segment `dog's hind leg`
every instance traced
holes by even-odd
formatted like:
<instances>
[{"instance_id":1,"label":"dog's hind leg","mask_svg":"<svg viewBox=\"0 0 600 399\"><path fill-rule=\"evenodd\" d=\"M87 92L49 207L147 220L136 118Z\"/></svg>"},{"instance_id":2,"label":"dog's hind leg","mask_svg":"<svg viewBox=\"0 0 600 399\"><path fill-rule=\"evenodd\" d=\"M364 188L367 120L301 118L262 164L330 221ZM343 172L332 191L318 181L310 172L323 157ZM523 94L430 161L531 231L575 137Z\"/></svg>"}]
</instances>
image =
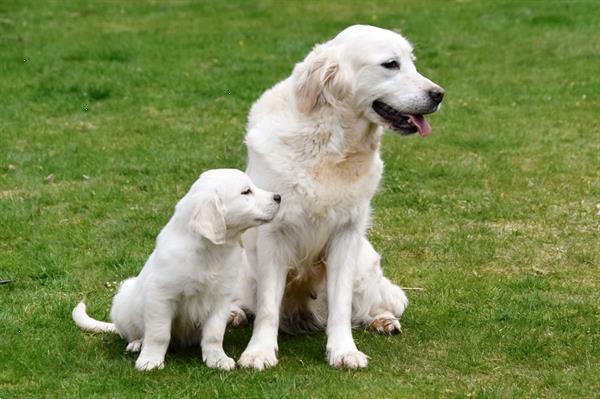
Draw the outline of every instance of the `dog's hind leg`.
<instances>
[{"instance_id":1,"label":"dog's hind leg","mask_svg":"<svg viewBox=\"0 0 600 399\"><path fill-rule=\"evenodd\" d=\"M367 240L363 238L355 278L353 300L353 325L363 325L378 333L388 335L401 333L401 328L399 319L408 305L408 299L403 290L384 276L380 264L380 256Z\"/></svg>"},{"instance_id":2,"label":"dog's hind leg","mask_svg":"<svg viewBox=\"0 0 600 399\"><path fill-rule=\"evenodd\" d=\"M374 314L373 319L370 325L371 329L379 333L388 335L401 333L401 327L399 319L408 305L408 299L404 291L399 287L386 278L382 276L379 287L381 301L375 308L371 309L371 314Z\"/></svg>"},{"instance_id":3,"label":"dog's hind leg","mask_svg":"<svg viewBox=\"0 0 600 399\"><path fill-rule=\"evenodd\" d=\"M245 311L236 303L234 302L231 306L228 319L227 321L227 325L234 327L242 326L248 323L248 318Z\"/></svg>"},{"instance_id":4,"label":"dog's hind leg","mask_svg":"<svg viewBox=\"0 0 600 399\"><path fill-rule=\"evenodd\" d=\"M369 329L382 335L393 335L401 333L401 326L399 320L391 313L386 311L375 316L372 321L369 325Z\"/></svg>"},{"instance_id":5,"label":"dog's hind leg","mask_svg":"<svg viewBox=\"0 0 600 399\"><path fill-rule=\"evenodd\" d=\"M111 319L122 337L126 339L130 343L134 341L141 340L143 336L143 312L142 295L140 295L137 277L126 279L122 282L117 293L114 298L111 310Z\"/></svg>"}]
</instances>

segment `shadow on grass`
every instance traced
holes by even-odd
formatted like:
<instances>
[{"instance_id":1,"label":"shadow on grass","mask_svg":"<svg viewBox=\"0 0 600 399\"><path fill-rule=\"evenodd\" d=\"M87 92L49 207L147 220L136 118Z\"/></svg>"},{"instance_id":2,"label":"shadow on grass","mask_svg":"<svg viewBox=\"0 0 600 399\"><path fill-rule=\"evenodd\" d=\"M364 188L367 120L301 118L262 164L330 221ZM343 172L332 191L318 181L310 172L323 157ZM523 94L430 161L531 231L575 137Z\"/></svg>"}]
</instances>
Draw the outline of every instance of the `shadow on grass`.
<instances>
[{"instance_id":1,"label":"shadow on grass","mask_svg":"<svg viewBox=\"0 0 600 399\"><path fill-rule=\"evenodd\" d=\"M312 335L296 336L280 333L279 338L279 348L278 358L283 362L296 358L301 364L319 364L325 362L325 345L326 339L323 331ZM227 354L237 360L241 355L249 342L252 332L252 324L241 327L227 329L224 342L224 349ZM175 345L170 345L166 357L165 363L182 364L195 364L202 361L202 352L199 344L186 347ZM129 360L133 364L138 355L137 353L129 353L125 351L126 341L116 335L98 335L103 344L107 358L115 360Z\"/></svg>"}]
</instances>

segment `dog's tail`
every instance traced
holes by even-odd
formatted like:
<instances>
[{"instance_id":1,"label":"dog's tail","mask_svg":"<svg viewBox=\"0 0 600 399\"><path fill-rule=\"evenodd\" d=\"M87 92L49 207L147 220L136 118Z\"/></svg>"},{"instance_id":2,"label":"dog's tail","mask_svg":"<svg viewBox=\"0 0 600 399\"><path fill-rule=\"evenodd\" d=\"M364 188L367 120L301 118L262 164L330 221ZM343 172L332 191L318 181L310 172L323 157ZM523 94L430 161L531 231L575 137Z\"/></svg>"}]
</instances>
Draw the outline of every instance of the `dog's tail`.
<instances>
[{"instance_id":1,"label":"dog's tail","mask_svg":"<svg viewBox=\"0 0 600 399\"><path fill-rule=\"evenodd\" d=\"M91 332L99 332L118 333L115 324L96 320L90 317L86 312L86 306L82 300L72 311L72 317L75 323L80 329Z\"/></svg>"}]
</instances>

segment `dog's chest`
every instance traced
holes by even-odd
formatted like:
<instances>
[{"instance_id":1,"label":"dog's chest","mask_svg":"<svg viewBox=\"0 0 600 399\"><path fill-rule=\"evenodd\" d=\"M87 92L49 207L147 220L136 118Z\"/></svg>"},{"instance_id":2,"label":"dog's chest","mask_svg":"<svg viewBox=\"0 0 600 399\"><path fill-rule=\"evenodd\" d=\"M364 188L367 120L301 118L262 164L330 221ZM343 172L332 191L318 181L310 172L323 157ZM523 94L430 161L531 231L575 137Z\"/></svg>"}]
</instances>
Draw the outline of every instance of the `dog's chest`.
<instances>
[{"instance_id":1,"label":"dog's chest","mask_svg":"<svg viewBox=\"0 0 600 399\"><path fill-rule=\"evenodd\" d=\"M338 157L327 157L307 168L305 178L298 179L295 183L295 190L302 199L302 204L306 212L318 219L332 217L337 220L342 216L357 209L366 207L377 190L383 168L383 164L378 154L349 156L342 159Z\"/></svg>"}]
</instances>

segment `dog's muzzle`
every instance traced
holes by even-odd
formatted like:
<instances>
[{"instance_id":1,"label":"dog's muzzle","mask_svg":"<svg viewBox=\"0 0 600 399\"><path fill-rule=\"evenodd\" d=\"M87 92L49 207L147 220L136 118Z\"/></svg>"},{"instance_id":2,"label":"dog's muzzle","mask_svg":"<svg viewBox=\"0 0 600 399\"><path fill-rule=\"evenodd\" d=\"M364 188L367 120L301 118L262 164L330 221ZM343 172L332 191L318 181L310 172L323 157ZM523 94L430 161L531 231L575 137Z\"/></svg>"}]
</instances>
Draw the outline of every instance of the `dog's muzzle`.
<instances>
[{"instance_id":1,"label":"dog's muzzle","mask_svg":"<svg viewBox=\"0 0 600 399\"><path fill-rule=\"evenodd\" d=\"M431 131L431 127L422 114L406 114L399 111L379 100L373 102L372 108L385 122L386 126L391 130L399 133L403 135L407 135L419 132L420 135L424 137L428 135Z\"/></svg>"}]
</instances>

